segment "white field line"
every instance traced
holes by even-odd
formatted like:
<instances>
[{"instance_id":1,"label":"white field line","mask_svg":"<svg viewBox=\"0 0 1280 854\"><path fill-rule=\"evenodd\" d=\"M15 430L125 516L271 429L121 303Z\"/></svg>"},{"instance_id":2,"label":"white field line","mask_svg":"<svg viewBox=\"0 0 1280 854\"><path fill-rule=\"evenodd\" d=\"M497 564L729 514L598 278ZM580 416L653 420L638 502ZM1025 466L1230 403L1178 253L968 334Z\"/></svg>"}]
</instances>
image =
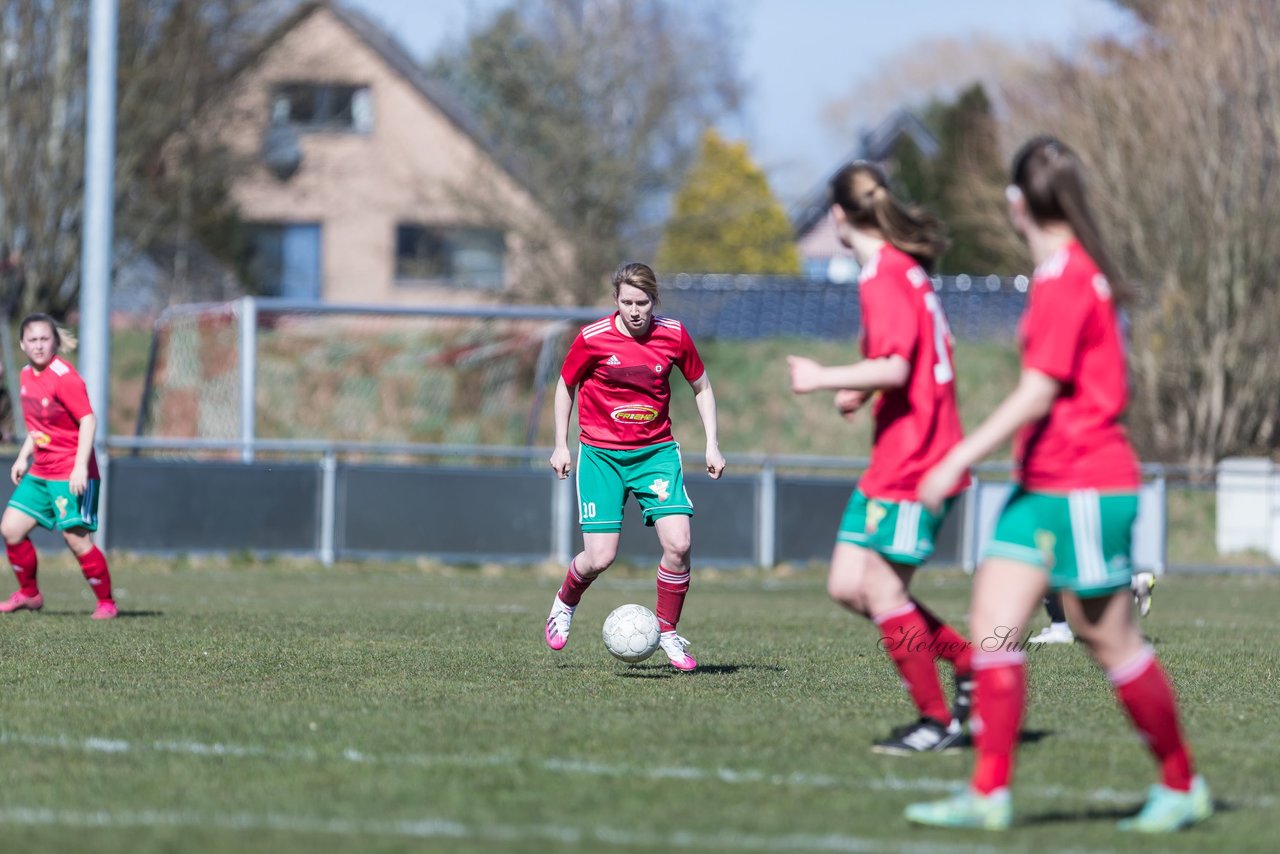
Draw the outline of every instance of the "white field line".
<instances>
[{"instance_id":1,"label":"white field line","mask_svg":"<svg viewBox=\"0 0 1280 854\"><path fill-rule=\"evenodd\" d=\"M237 831L278 831L339 836L388 836L418 839L461 839L519 844L537 840L563 845L630 846L652 850L694 848L746 851L872 852L897 851L906 854L982 854L996 850L990 846L934 843L905 843L837 834L798 834L776 835L726 833L711 834L682 831L645 833L600 826L579 828L561 825L539 825L469 824L450 819L430 818L397 821L337 819L316 816L264 813L207 813L191 811L82 811L15 806L0 808L0 824L105 829L197 828Z\"/></svg>"},{"instance_id":2,"label":"white field line","mask_svg":"<svg viewBox=\"0 0 1280 854\"><path fill-rule=\"evenodd\" d=\"M865 789L881 791L943 793L953 791L962 783L969 766L958 763L954 779L900 777L892 774L878 777L842 776L798 772L778 773L751 769L707 768L692 766L655 766L605 763L563 758L529 758L508 754L475 755L415 754L374 755L350 747L337 752L322 752L307 748L270 748L261 746L183 741L134 742L93 737L78 740L64 736L28 735L0 732L0 746L22 746L94 753L161 753L202 757L263 759L279 762L336 762L390 766L482 768L531 767L558 774L637 779L836 789ZM1079 789L1060 786L1026 786L1015 789L1018 796L1052 800L1073 799L1119 805L1140 805L1146 793L1105 788ZM1232 803L1243 807L1269 809L1280 803L1276 797L1260 796L1231 797Z\"/></svg>"}]
</instances>

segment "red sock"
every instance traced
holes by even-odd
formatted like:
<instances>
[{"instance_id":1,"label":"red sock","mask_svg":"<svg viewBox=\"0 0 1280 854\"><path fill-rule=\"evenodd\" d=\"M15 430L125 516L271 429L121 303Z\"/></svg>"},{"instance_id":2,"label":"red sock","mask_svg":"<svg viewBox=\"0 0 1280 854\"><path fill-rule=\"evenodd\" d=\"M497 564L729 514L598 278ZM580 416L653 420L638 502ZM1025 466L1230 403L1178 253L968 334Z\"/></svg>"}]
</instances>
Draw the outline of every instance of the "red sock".
<instances>
[{"instance_id":1,"label":"red sock","mask_svg":"<svg viewBox=\"0 0 1280 854\"><path fill-rule=\"evenodd\" d=\"M1008 786L1012 776L1014 752L1016 747L1026 698L1025 653L1008 651L986 652L979 650L973 654L973 665L976 677L973 725L977 759L971 783L972 788L984 795Z\"/></svg>"},{"instance_id":2,"label":"red sock","mask_svg":"<svg viewBox=\"0 0 1280 854\"><path fill-rule=\"evenodd\" d=\"M19 584L20 590L26 596L37 596L39 592L36 579L38 566L37 552L29 539L24 539L20 543L13 545L6 544L7 555Z\"/></svg>"},{"instance_id":3,"label":"red sock","mask_svg":"<svg viewBox=\"0 0 1280 854\"><path fill-rule=\"evenodd\" d=\"M576 571L576 559L570 563L564 580L558 594L560 601L566 605L573 606L578 605L584 592L594 580L594 576L589 578L584 577Z\"/></svg>"},{"instance_id":4,"label":"red sock","mask_svg":"<svg viewBox=\"0 0 1280 854\"><path fill-rule=\"evenodd\" d=\"M1163 786L1180 791L1190 791L1193 773L1191 756L1180 730L1176 699L1165 673L1156 659L1152 648L1145 646L1139 655L1129 662L1108 672L1108 677L1114 686L1118 700L1123 705L1134 725L1160 765Z\"/></svg>"},{"instance_id":5,"label":"red sock","mask_svg":"<svg viewBox=\"0 0 1280 854\"><path fill-rule=\"evenodd\" d=\"M935 656L943 658L951 664L957 676L969 676L972 671L972 646L964 637L916 599L912 599L931 633L930 645Z\"/></svg>"},{"instance_id":6,"label":"red sock","mask_svg":"<svg viewBox=\"0 0 1280 854\"><path fill-rule=\"evenodd\" d=\"M687 569L683 574L672 573L659 565L657 573L657 592L656 613L661 631L674 631L679 621L682 609L690 585L690 573Z\"/></svg>"},{"instance_id":7,"label":"red sock","mask_svg":"<svg viewBox=\"0 0 1280 854\"><path fill-rule=\"evenodd\" d=\"M920 714L947 725L951 718L944 694L938 679L934 652L929 648L930 632L927 624L914 603L909 602L904 606L872 618L881 631L881 644L897 668L906 687Z\"/></svg>"},{"instance_id":8,"label":"red sock","mask_svg":"<svg viewBox=\"0 0 1280 854\"><path fill-rule=\"evenodd\" d=\"M81 567L83 575L93 590L99 602L112 601L112 592L111 581L106 558L97 546L92 546L90 550L82 555L77 555L77 559Z\"/></svg>"}]
</instances>

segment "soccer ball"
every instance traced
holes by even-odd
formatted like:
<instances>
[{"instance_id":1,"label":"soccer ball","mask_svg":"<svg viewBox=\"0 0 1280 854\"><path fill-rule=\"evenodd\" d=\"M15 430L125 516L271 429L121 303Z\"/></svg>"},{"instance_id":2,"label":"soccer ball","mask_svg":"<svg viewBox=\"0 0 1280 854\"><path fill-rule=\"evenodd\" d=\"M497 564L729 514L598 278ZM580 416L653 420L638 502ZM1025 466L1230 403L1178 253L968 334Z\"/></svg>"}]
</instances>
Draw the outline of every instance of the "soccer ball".
<instances>
[{"instance_id":1,"label":"soccer ball","mask_svg":"<svg viewBox=\"0 0 1280 854\"><path fill-rule=\"evenodd\" d=\"M652 611L638 604L626 604L615 609L607 617L603 626L603 639L606 647L613 656L625 662L636 663L646 660L658 649L660 637L660 628L656 617Z\"/></svg>"}]
</instances>

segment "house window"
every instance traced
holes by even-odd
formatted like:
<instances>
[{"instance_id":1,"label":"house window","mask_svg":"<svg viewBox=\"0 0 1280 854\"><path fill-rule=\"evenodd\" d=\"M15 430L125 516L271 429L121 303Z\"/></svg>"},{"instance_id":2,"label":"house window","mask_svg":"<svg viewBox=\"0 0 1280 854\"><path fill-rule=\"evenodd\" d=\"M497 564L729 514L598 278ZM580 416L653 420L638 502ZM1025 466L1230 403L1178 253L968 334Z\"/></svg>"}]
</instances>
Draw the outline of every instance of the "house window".
<instances>
[{"instance_id":1,"label":"house window","mask_svg":"<svg viewBox=\"0 0 1280 854\"><path fill-rule=\"evenodd\" d=\"M314 301L320 299L321 281L321 226L317 223L251 223L249 229L248 253L245 265L248 279L258 292L264 296Z\"/></svg>"},{"instance_id":2,"label":"house window","mask_svg":"<svg viewBox=\"0 0 1280 854\"><path fill-rule=\"evenodd\" d=\"M505 251L504 233L498 229L467 226L432 226L402 222L396 229L396 278L398 283L433 282L475 288L498 289L502 287Z\"/></svg>"},{"instance_id":3,"label":"house window","mask_svg":"<svg viewBox=\"0 0 1280 854\"><path fill-rule=\"evenodd\" d=\"M367 133L372 129L372 98L368 86L309 83L287 83L276 86L272 97L271 120L275 126L287 125L303 130L331 130Z\"/></svg>"}]
</instances>

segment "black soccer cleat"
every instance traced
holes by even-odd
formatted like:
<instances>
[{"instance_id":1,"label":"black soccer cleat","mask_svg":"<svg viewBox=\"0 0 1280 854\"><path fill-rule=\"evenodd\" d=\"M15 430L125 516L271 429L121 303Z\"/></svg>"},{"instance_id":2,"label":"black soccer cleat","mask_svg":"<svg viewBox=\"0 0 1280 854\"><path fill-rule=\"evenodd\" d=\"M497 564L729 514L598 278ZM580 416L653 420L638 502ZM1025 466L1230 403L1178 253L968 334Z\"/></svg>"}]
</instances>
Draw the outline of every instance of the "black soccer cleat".
<instances>
[{"instance_id":1,"label":"black soccer cleat","mask_svg":"<svg viewBox=\"0 0 1280 854\"><path fill-rule=\"evenodd\" d=\"M889 737L872 745L872 752L890 755L906 755L933 752L951 752L958 749L963 735L960 726L948 727L931 718L923 717L916 722L893 730Z\"/></svg>"}]
</instances>

